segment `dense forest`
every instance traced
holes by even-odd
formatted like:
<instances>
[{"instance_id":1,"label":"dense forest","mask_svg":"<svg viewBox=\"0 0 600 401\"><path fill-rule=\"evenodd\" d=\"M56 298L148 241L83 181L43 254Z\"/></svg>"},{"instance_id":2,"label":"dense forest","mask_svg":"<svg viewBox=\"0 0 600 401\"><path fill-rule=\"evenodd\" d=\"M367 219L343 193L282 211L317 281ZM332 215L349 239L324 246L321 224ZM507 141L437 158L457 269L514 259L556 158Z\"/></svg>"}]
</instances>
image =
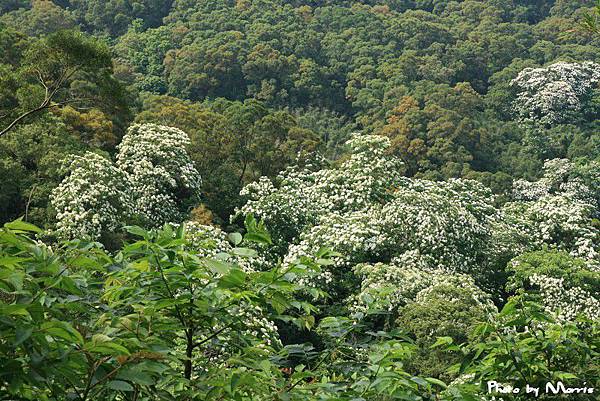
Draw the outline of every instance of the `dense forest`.
<instances>
[{"instance_id":1,"label":"dense forest","mask_svg":"<svg viewBox=\"0 0 600 401\"><path fill-rule=\"evenodd\" d=\"M600 3L589 0L290 0L0 0L0 225L0 400L81 401L203 400L268 401L416 401L597 400L600 393Z\"/></svg>"}]
</instances>

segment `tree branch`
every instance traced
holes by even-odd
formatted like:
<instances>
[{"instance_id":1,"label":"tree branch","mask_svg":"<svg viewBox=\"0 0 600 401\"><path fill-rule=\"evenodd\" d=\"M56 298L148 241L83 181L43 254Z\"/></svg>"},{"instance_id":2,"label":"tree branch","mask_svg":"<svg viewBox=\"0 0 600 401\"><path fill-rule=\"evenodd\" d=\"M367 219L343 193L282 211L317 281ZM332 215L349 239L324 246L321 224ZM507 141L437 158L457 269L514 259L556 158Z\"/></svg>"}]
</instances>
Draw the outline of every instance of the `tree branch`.
<instances>
[{"instance_id":1,"label":"tree branch","mask_svg":"<svg viewBox=\"0 0 600 401\"><path fill-rule=\"evenodd\" d=\"M53 85L49 85L44 79L40 71L36 69L36 72L39 80L45 91L44 99L39 106L20 115L5 128L0 131L0 137L1 137L30 115L34 114L48 108L55 107L74 102L81 101L81 99L73 99L57 103L52 103L52 99L56 96L57 92L62 88L65 82L74 76L79 71L79 67L76 67L71 70L67 69L63 70L57 82Z\"/></svg>"},{"instance_id":2,"label":"tree branch","mask_svg":"<svg viewBox=\"0 0 600 401\"><path fill-rule=\"evenodd\" d=\"M1 131L0 132L0 137L1 137L9 131L15 126L23 120L29 116L42 110L48 108L48 105L42 104L42 105L36 108L26 112L21 115L11 122L8 126Z\"/></svg>"}]
</instances>

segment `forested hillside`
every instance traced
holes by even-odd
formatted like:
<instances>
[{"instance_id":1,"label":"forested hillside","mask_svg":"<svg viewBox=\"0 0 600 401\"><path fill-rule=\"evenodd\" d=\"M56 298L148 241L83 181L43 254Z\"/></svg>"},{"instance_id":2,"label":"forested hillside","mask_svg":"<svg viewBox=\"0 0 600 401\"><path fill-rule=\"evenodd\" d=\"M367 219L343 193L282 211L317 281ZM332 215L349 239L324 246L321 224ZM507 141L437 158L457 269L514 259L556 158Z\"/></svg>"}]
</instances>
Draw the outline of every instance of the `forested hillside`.
<instances>
[{"instance_id":1,"label":"forested hillside","mask_svg":"<svg viewBox=\"0 0 600 401\"><path fill-rule=\"evenodd\" d=\"M466 1L418 0L313 1L247 0L0 0L0 225L0 377L0 400L279 400L284 401L527 400L526 384L540 388L537 399L597 400L600 387L600 4L592 0ZM512 387L522 390L509 396L497 394ZM552 390L558 381L574 391Z\"/></svg>"}]
</instances>

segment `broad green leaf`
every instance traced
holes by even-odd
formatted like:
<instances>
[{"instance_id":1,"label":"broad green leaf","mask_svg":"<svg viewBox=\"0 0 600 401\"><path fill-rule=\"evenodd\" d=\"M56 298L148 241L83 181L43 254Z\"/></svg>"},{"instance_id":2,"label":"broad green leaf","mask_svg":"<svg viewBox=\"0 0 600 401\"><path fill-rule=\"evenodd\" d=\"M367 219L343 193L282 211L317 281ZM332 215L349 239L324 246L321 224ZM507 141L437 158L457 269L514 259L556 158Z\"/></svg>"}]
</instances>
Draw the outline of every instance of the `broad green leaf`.
<instances>
[{"instance_id":1,"label":"broad green leaf","mask_svg":"<svg viewBox=\"0 0 600 401\"><path fill-rule=\"evenodd\" d=\"M254 232L250 232L244 235L244 239L249 242L253 242L259 244L271 245L272 241L271 236L267 233Z\"/></svg>"},{"instance_id":2,"label":"broad green leaf","mask_svg":"<svg viewBox=\"0 0 600 401\"><path fill-rule=\"evenodd\" d=\"M571 379L577 379L579 378L575 375L571 373L567 372L555 372L554 375L556 377L560 380L565 381Z\"/></svg>"},{"instance_id":3,"label":"broad green leaf","mask_svg":"<svg viewBox=\"0 0 600 401\"><path fill-rule=\"evenodd\" d=\"M155 384L155 380L153 379L151 375L138 369L137 366L132 369L122 369L116 377L117 379L121 379L129 381L140 385L149 386Z\"/></svg>"},{"instance_id":4,"label":"broad green leaf","mask_svg":"<svg viewBox=\"0 0 600 401\"><path fill-rule=\"evenodd\" d=\"M504 305L503 309L500 311L499 316L506 316L515 312L516 308L517 302L515 299L511 299L506 305Z\"/></svg>"},{"instance_id":5,"label":"broad green leaf","mask_svg":"<svg viewBox=\"0 0 600 401\"><path fill-rule=\"evenodd\" d=\"M290 302L287 297L283 294L279 292L275 292L270 294L269 295L269 302L277 312L277 313L281 314L291 306Z\"/></svg>"},{"instance_id":6,"label":"broad green leaf","mask_svg":"<svg viewBox=\"0 0 600 401\"><path fill-rule=\"evenodd\" d=\"M253 257L257 256L257 252L255 250L248 248L233 248L232 251L233 254L238 256L247 257Z\"/></svg>"},{"instance_id":7,"label":"broad green leaf","mask_svg":"<svg viewBox=\"0 0 600 401\"><path fill-rule=\"evenodd\" d=\"M438 337L436 341L433 345L430 346L430 348L436 348L441 346L448 345L452 344L454 340L453 341L452 337Z\"/></svg>"},{"instance_id":8,"label":"broad green leaf","mask_svg":"<svg viewBox=\"0 0 600 401\"><path fill-rule=\"evenodd\" d=\"M416 376L415 377L411 377L411 381L412 381L423 387L429 387L429 383L428 381Z\"/></svg>"},{"instance_id":9,"label":"broad green leaf","mask_svg":"<svg viewBox=\"0 0 600 401\"><path fill-rule=\"evenodd\" d=\"M236 232L228 234L228 238L230 242L236 246L240 244L241 243L243 238L241 234Z\"/></svg>"},{"instance_id":10,"label":"broad green leaf","mask_svg":"<svg viewBox=\"0 0 600 401\"><path fill-rule=\"evenodd\" d=\"M148 272L150 269L150 265L148 260L146 259L142 259L134 262L130 264L130 268L131 267L136 270L143 272Z\"/></svg>"},{"instance_id":11,"label":"broad green leaf","mask_svg":"<svg viewBox=\"0 0 600 401\"><path fill-rule=\"evenodd\" d=\"M6 266L13 267L18 264L20 263L28 260L28 258L19 257L11 256L2 256L4 257L0 257L0 266Z\"/></svg>"},{"instance_id":12,"label":"broad green leaf","mask_svg":"<svg viewBox=\"0 0 600 401\"><path fill-rule=\"evenodd\" d=\"M175 238L178 239L183 239L185 235L185 224L183 223L177 227Z\"/></svg>"},{"instance_id":13,"label":"broad green leaf","mask_svg":"<svg viewBox=\"0 0 600 401\"><path fill-rule=\"evenodd\" d=\"M31 335L33 331L33 327L17 327L15 335L15 340L14 345L15 347L21 344L28 339Z\"/></svg>"},{"instance_id":14,"label":"broad green leaf","mask_svg":"<svg viewBox=\"0 0 600 401\"><path fill-rule=\"evenodd\" d=\"M134 389L130 384L124 381L118 380L114 380L107 383L107 387L114 390L125 391L133 391Z\"/></svg>"},{"instance_id":15,"label":"broad green leaf","mask_svg":"<svg viewBox=\"0 0 600 401\"><path fill-rule=\"evenodd\" d=\"M148 238L149 234L147 231L142 228L138 226L124 226L125 230L129 233L143 238Z\"/></svg>"},{"instance_id":16,"label":"broad green leaf","mask_svg":"<svg viewBox=\"0 0 600 401\"><path fill-rule=\"evenodd\" d=\"M224 288L231 288L240 286L245 283L246 273L239 269L232 269L229 273L223 276L219 281L219 287Z\"/></svg>"},{"instance_id":17,"label":"broad green leaf","mask_svg":"<svg viewBox=\"0 0 600 401\"><path fill-rule=\"evenodd\" d=\"M11 222L5 223L4 226L5 227L11 230L17 231L32 232L41 233L43 230L32 224L25 222L20 219Z\"/></svg>"},{"instance_id":18,"label":"broad green leaf","mask_svg":"<svg viewBox=\"0 0 600 401\"><path fill-rule=\"evenodd\" d=\"M29 313L27 309L27 305L19 304L12 304L8 305L0 304L0 316L4 315L11 316L18 315L25 316L29 316Z\"/></svg>"},{"instance_id":19,"label":"broad green leaf","mask_svg":"<svg viewBox=\"0 0 600 401\"><path fill-rule=\"evenodd\" d=\"M67 322L53 321L42 324L41 330L53 337L63 339L67 341L79 344L83 344L84 340L81 334Z\"/></svg>"},{"instance_id":20,"label":"broad green leaf","mask_svg":"<svg viewBox=\"0 0 600 401\"><path fill-rule=\"evenodd\" d=\"M217 273L223 275L227 274L233 267L232 265L227 263L212 259L204 259L204 262L209 269L215 273Z\"/></svg>"},{"instance_id":21,"label":"broad green leaf","mask_svg":"<svg viewBox=\"0 0 600 401\"><path fill-rule=\"evenodd\" d=\"M130 355L129 350L123 346L114 342L103 342L99 343L87 342L84 347L87 351L95 353L103 354L108 355Z\"/></svg>"},{"instance_id":22,"label":"broad green leaf","mask_svg":"<svg viewBox=\"0 0 600 401\"><path fill-rule=\"evenodd\" d=\"M439 386L443 388L447 388L447 384L442 381L438 379L429 377L430 378L425 378L426 381L432 384Z\"/></svg>"}]
</instances>

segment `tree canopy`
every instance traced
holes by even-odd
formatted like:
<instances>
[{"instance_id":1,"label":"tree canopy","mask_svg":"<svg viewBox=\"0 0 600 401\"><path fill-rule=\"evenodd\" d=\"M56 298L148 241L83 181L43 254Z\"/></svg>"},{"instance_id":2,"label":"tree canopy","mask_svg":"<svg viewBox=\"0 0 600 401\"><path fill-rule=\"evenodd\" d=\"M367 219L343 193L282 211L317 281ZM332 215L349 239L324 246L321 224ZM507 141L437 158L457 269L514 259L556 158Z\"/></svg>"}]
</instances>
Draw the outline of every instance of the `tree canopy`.
<instances>
[{"instance_id":1,"label":"tree canopy","mask_svg":"<svg viewBox=\"0 0 600 401\"><path fill-rule=\"evenodd\" d=\"M600 3L590 0L105 0L0 0L0 401L466 401L531 400L528 388L538 389L535 399L597 401L600 382Z\"/></svg>"}]
</instances>

